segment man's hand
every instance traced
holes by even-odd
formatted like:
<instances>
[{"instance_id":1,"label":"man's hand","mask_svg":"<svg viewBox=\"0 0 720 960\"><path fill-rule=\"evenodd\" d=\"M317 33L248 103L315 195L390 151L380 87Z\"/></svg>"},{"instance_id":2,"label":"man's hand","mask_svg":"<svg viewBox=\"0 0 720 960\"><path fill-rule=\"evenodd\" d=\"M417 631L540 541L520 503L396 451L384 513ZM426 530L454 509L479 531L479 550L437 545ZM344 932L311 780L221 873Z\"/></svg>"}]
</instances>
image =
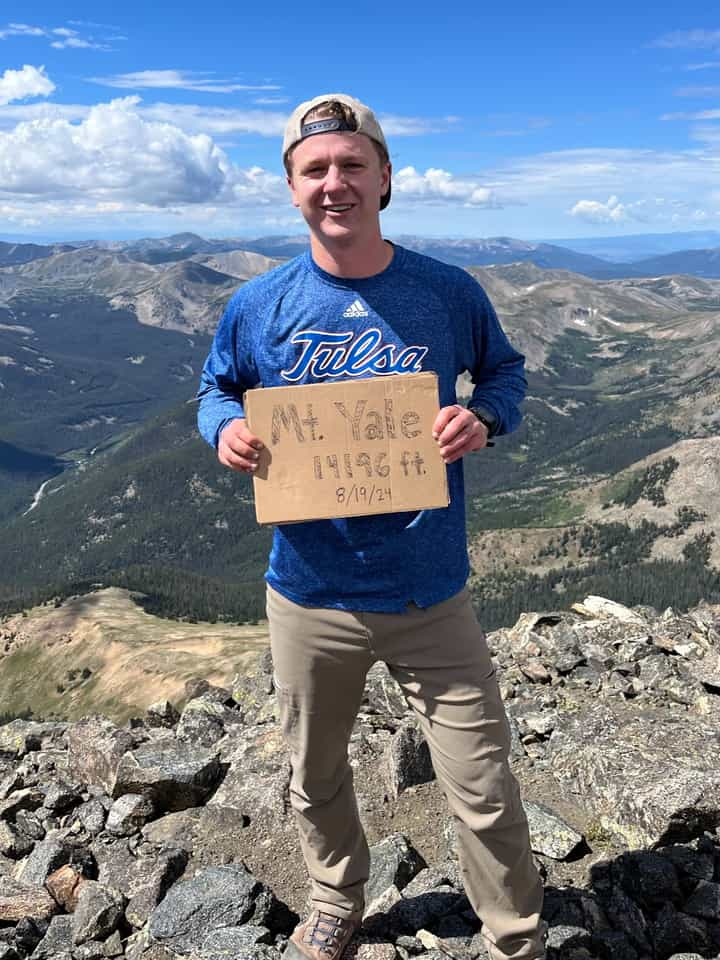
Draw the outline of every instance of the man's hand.
<instances>
[{"instance_id":1,"label":"man's hand","mask_svg":"<svg viewBox=\"0 0 720 960\"><path fill-rule=\"evenodd\" d=\"M488 438L488 431L484 424L479 421L475 415L463 406L457 404L442 408L439 412L433 425L432 431L433 437L438 443L441 457L446 464L450 464L463 457L466 453L484 448L487 444Z\"/></svg>"},{"instance_id":2,"label":"man's hand","mask_svg":"<svg viewBox=\"0 0 720 960\"><path fill-rule=\"evenodd\" d=\"M257 461L260 451L263 447L262 441L249 431L245 418L238 418L230 422L221 432L218 444L218 459L223 465L239 472L252 473L257 469Z\"/></svg>"}]
</instances>

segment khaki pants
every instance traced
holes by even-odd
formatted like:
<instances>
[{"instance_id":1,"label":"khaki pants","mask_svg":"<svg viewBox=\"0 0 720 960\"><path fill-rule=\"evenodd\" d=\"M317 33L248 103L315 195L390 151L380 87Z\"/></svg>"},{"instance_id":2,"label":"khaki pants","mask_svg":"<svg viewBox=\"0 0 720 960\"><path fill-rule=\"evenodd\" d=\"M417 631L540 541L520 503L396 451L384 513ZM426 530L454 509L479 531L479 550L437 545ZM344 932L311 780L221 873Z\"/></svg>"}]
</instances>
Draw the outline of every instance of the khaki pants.
<instances>
[{"instance_id":1,"label":"khaki pants","mask_svg":"<svg viewBox=\"0 0 720 960\"><path fill-rule=\"evenodd\" d=\"M543 957L542 884L532 860L527 825L516 781L509 768L510 732L485 638L477 622L467 590L424 611L411 604L403 614L361 613L299 606L268 587L267 609L281 722L291 755L292 775L289 794L299 827L301 844L312 885L313 905L344 916L363 907L364 887L369 871L368 847L359 818L346 749L363 694L366 672L375 661L384 660L416 715L429 746L435 770L457 824L465 891L484 926L493 960L526 960Z\"/></svg>"}]
</instances>

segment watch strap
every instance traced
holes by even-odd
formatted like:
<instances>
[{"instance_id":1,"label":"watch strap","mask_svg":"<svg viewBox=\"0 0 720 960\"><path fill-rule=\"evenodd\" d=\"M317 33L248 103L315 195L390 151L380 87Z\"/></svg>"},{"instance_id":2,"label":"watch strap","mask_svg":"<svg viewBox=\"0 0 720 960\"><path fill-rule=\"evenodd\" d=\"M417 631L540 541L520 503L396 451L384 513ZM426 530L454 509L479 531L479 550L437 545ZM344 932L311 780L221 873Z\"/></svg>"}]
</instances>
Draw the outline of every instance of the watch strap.
<instances>
[{"instance_id":1,"label":"watch strap","mask_svg":"<svg viewBox=\"0 0 720 960\"><path fill-rule=\"evenodd\" d=\"M494 437L497 431L498 425L498 419L494 414L485 408L473 405L468 408L474 415L486 428L488 432L488 438Z\"/></svg>"}]
</instances>

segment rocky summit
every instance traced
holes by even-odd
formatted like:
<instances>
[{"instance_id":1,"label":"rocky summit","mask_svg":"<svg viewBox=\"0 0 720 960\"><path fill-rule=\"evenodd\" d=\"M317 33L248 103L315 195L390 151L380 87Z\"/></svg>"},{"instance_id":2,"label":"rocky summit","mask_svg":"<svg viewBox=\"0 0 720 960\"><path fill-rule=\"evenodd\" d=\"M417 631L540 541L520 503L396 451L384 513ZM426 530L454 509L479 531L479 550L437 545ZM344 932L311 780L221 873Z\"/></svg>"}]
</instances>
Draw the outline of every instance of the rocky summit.
<instances>
[{"instance_id":1,"label":"rocky summit","mask_svg":"<svg viewBox=\"0 0 720 960\"><path fill-rule=\"evenodd\" d=\"M143 960L278 960L296 921L307 909L307 885L288 802L289 767L278 729L270 655L264 651L249 670L222 687L200 679L188 682L182 711L162 700L122 727L99 715L68 721L15 720L0 727L0 960L97 960L115 957ZM568 611L523 614L513 627L489 634L513 734L512 763L523 788L534 852L546 884L549 960L695 960L720 957L720 607L703 604L683 614L588 597ZM463 891L452 822L437 788L428 749L385 665L377 664L370 673L349 749L359 802L371 846L371 871L364 927L345 953L350 960L487 959L485 940Z\"/></svg>"}]
</instances>

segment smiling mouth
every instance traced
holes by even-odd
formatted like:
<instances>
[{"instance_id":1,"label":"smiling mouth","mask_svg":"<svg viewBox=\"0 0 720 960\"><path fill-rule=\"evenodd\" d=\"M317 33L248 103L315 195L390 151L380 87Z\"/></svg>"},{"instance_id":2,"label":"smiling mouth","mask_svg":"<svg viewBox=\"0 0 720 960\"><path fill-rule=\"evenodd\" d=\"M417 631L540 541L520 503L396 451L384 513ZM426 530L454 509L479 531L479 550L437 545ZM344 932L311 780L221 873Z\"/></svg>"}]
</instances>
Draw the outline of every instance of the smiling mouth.
<instances>
[{"instance_id":1,"label":"smiling mouth","mask_svg":"<svg viewBox=\"0 0 720 960\"><path fill-rule=\"evenodd\" d=\"M324 210L332 212L345 212L353 208L353 204L335 204L331 205L327 205L323 207Z\"/></svg>"}]
</instances>

